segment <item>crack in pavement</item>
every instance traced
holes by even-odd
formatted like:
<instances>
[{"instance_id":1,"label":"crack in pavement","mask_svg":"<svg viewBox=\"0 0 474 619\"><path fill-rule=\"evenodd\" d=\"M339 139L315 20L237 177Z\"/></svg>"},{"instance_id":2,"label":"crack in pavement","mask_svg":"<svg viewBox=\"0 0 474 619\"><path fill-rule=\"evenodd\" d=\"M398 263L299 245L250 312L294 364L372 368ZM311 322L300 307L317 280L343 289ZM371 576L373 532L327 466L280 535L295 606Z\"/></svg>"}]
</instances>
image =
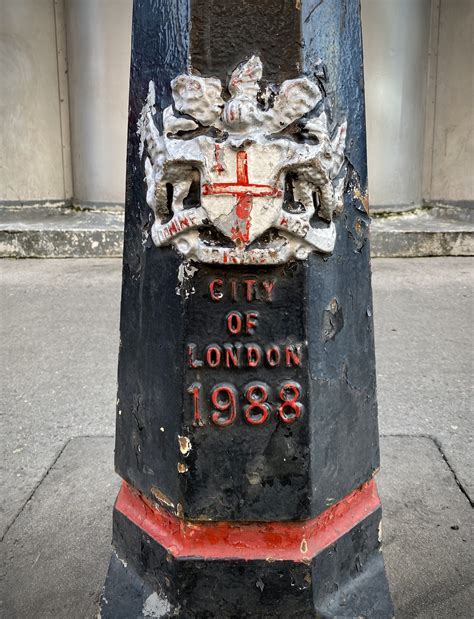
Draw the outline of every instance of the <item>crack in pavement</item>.
<instances>
[{"instance_id":1,"label":"crack in pavement","mask_svg":"<svg viewBox=\"0 0 474 619\"><path fill-rule=\"evenodd\" d=\"M64 450L72 438L68 438L60 448L53 459L52 463L48 467L44 473L40 478L34 485L31 491L23 504L18 511L13 517L9 523L7 523L5 530L2 534L0 538L0 542L2 542L10 529L24 510L26 506L32 499L36 491L45 479L64 451Z\"/></svg>"},{"instance_id":2,"label":"crack in pavement","mask_svg":"<svg viewBox=\"0 0 474 619\"><path fill-rule=\"evenodd\" d=\"M459 479L453 466L452 466L443 450L441 443L436 437L428 434L413 434L395 433L393 434L380 434L380 437L418 438L424 438L433 442L452 475L456 484L461 492L466 498L471 506L474 507L474 502L471 498L467 490Z\"/></svg>"}]
</instances>

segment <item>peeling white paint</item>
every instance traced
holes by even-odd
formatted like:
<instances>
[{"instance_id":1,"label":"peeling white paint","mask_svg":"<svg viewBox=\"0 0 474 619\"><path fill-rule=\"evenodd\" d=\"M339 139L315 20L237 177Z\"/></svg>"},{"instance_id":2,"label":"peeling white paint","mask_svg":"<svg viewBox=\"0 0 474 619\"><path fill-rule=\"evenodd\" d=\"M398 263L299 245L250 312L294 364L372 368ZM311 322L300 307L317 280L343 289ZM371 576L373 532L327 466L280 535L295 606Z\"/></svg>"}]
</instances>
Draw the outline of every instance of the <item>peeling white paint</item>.
<instances>
[{"instance_id":1,"label":"peeling white paint","mask_svg":"<svg viewBox=\"0 0 474 619\"><path fill-rule=\"evenodd\" d=\"M178 285L175 290L178 295L184 296L184 298L188 298L190 295L195 293L195 287L189 287L189 282L194 276L194 275L199 269L188 260L184 260L179 266L178 271ZM180 242L182 245L183 239L178 240L178 249L180 246Z\"/></svg>"},{"instance_id":2,"label":"peeling white paint","mask_svg":"<svg viewBox=\"0 0 474 619\"><path fill-rule=\"evenodd\" d=\"M337 126L332 138L325 112L314 115L315 108L322 98L318 84L305 77L284 81L279 88L273 85L262 91L259 82L262 76L262 63L256 55L235 69L229 81L230 98L224 102L221 82L217 79L186 75L177 76L171 83L174 104L163 111L163 136L155 125L155 85L150 81L148 96L138 123L141 153L146 148L145 170L147 186L147 202L156 215L151 234L156 246L172 244L187 258L208 263L279 264L293 257L304 260L312 250L331 254L336 240L333 213L341 211L344 183L343 170L347 123ZM288 175L291 174L295 208L292 212L283 204ZM297 120L301 123L304 140L298 141L283 132L286 128ZM197 183L200 188L199 204L189 205L186 200ZM197 229L215 229L229 241L224 243L215 236L204 236ZM173 187L172 212L168 212L169 184ZM201 129L183 139L182 133L191 132L200 125ZM269 238L260 239L269 229L273 231ZM176 294L182 294L183 286L179 286ZM315 214L314 194L318 210ZM205 127L213 129L203 133Z\"/></svg>"},{"instance_id":3,"label":"peeling white paint","mask_svg":"<svg viewBox=\"0 0 474 619\"><path fill-rule=\"evenodd\" d=\"M143 605L142 611L144 617L148 617L157 618L169 616L171 610L171 606L168 600L164 596L160 596L157 592L154 592L146 599Z\"/></svg>"},{"instance_id":4,"label":"peeling white paint","mask_svg":"<svg viewBox=\"0 0 474 619\"><path fill-rule=\"evenodd\" d=\"M126 568L127 568L127 562L120 557L115 550L114 548L113 551L113 552L120 563Z\"/></svg>"}]
</instances>

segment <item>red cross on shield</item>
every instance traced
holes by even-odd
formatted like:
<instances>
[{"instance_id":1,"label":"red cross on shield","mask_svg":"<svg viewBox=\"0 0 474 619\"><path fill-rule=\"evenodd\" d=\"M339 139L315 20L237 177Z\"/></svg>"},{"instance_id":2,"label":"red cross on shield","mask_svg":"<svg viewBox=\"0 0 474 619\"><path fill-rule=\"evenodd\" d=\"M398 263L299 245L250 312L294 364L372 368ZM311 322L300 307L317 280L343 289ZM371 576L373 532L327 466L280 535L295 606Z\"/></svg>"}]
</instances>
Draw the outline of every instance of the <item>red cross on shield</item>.
<instances>
[{"instance_id":1,"label":"red cross on shield","mask_svg":"<svg viewBox=\"0 0 474 619\"><path fill-rule=\"evenodd\" d=\"M230 163L225 167L220 164L214 167L215 176L202 185L202 204L214 226L233 241L239 247L244 247L248 245L276 222L282 202L284 188L268 182L268 178L275 177L275 162L268 155L268 145L266 149L266 156L261 158L258 146L251 145L245 149L236 150L230 147L225 147L225 160Z\"/></svg>"}]
</instances>

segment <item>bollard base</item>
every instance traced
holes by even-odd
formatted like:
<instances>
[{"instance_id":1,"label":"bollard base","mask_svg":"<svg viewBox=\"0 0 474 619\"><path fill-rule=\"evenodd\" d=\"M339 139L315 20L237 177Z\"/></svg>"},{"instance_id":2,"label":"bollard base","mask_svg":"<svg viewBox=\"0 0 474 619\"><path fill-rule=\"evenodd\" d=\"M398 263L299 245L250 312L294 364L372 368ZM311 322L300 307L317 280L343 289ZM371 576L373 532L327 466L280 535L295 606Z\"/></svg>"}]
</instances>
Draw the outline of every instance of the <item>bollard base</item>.
<instances>
[{"instance_id":1,"label":"bollard base","mask_svg":"<svg viewBox=\"0 0 474 619\"><path fill-rule=\"evenodd\" d=\"M311 521L285 523L186 523L152 506L126 486L121 489L114 511L114 549L101 602L101 619L141 617L221 618L232 617L275 618L282 617L366 617L389 618L394 616L379 540L381 510L373 481ZM234 532L241 541L237 546L233 540Z\"/></svg>"}]
</instances>

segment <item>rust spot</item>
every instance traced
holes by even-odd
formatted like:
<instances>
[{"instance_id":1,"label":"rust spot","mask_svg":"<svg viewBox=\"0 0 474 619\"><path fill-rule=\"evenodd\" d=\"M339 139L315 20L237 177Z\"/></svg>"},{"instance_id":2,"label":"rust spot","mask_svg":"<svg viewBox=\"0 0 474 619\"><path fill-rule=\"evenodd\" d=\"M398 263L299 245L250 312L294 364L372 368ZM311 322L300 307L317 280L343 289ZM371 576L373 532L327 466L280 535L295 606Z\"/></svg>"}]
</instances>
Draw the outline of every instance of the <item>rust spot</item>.
<instances>
[{"instance_id":1,"label":"rust spot","mask_svg":"<svg viewBox=\"0 0 474 619\"><path fill-rule=\"evenodd\" d=\"M156 487L152 486L150 490L153 496L159 503L168 507L174 508L174 505L170 499Z\"/></svg>"},{"instance_id":2,"label":"rust spot","mask_svg":"<svg viewBox=\"0 0 474 619\"><path fill-rule=\"evenodd\" d=\"M353 192L353 197L357 200L359 200L362 204L366 213L369 214L369 201L368 194L366 191L363 195L359 187L355 187L354 191Z\"/></svg>"},{"instance_id":3,"label":"rust spot","mask_svg":"<svg viewBox=\"0 0 474 619\"><path fill-rule=\"evenodd\" d=\"M178 440L180 451L185 457L190 451L191 451L192 447L191 443L188 437L186 437L178 435Z\"/></svg>"},{"instance_id":4,"label":"rust spot","mask_svg":"<svg viewBox=\"0 0 474 619\"><path fill-rule=\"evenodd\" d=\"M308 551L308 546L307 542L305 538L303 538L300 547L300 551L302 554L306 554Z\"/></svg>"},{"instance_id":5,"label":"rust spot","mask_svg":"<svg viewBox=\"0 0 474 619\"><path fill-rule=\"evenodd\" d=\"M359 218L358 218L355 223L354 225L356 233L358 236L362 236L364 232L364 226L362 220Z\"/></svg>"}]
</instances>

